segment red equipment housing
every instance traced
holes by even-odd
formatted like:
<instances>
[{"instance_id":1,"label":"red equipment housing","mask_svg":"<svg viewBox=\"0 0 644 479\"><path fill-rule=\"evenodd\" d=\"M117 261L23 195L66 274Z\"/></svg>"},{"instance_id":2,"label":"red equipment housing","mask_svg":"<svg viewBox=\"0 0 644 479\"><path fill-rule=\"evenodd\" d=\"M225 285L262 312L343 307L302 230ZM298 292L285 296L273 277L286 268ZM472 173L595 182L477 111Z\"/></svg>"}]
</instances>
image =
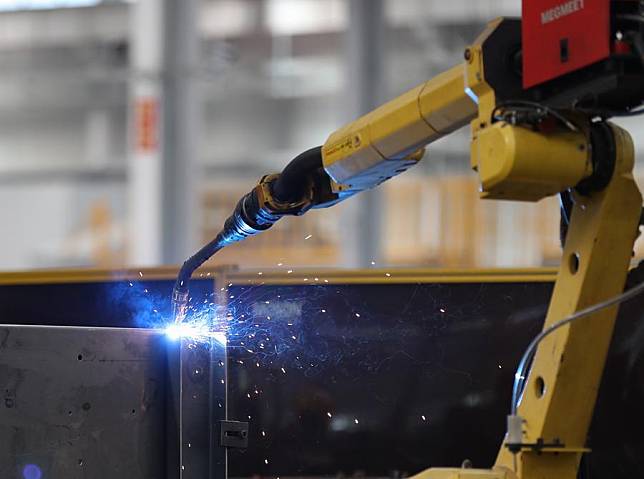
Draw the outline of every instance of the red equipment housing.
<instances>
[{"instance_id":1,"label":"red equipment housing","mask_svg":"<svg viewBox=\"0 0 644 479\"><path fill-rule=\"evenodd\" d=\"M610 0L523 0L522 9L523 87L527 89L607 58L610 54Z\"/></svg>"}]
</instances>

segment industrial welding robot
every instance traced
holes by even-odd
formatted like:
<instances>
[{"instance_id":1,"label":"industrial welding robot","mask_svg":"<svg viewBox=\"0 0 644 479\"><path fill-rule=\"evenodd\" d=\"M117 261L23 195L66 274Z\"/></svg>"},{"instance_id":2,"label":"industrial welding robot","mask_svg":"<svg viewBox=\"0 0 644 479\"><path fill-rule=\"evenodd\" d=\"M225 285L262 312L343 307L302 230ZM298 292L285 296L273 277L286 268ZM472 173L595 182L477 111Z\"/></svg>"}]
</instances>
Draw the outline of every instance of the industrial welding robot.
<instances>
[{"instance_id":1,"label":"industrial welding robot","mask_svg":"<svg viewBox=\"0 0 644 479\"><path fill-rule=\"evenodd\" d=\"M253 190L242 198L216 238L183 264L172 297L176 319L181 323L188 313L188 283L193 271L222 247L264 231L285 215L302 215L310 209L329 206L378 185L410 168L424 158L425 146L469 123L471 127L471 166L478 174L482 199L536 202L550 195L561 195L564 251L543 332L530 344L517 373L506 435L492 469L430 469L416 476L429 479L576 478L585 443L619 303L643 291L642 285L622 294L640 221L643 200L633 179L634 147L629 133L608 121L611 117L639 115L644 97L644 2L633 0L524 0L522 20L501 18L491 22L475 42L465 50L463 63L411 90L331 134L324 145L302 153L279 174L264 176Z\"/></svg>"}]
</instances>

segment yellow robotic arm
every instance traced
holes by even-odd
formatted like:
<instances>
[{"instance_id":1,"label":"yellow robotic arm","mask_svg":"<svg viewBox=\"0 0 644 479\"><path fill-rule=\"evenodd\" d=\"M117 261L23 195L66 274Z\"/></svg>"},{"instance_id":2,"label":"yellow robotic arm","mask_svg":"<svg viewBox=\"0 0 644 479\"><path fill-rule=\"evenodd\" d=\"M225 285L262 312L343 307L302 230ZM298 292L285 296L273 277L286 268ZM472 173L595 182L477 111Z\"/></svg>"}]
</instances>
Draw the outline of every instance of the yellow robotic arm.
<instances>
[{"instance_id":1,"label":"yellow robotic arm","mask_svg":"<svg viewBox=\"0 0 644 479\"><path fill-rule=\"evenodd\" d=\"M465 92L465 66L459 65L411 90L331 134L322 148L323 166L335 183L333 188L339 193L347 191L355 192L371 188L409 168L420 160L425 146L463 126L476 117L479 106Z\"/></svg>"},{"instance_id":2,"label":"yellow robotic arm","mask_svg":"<svg viewBox=\"0 0 644 479\"><path fill-rule=\"evenodd\" d=\"M500 19L490 23L481 36L465 51L465 62L418 86L331 134L321 149L324 170L333 179L332 190L343 198L363 190L372 188L410 168L422 158L425 146L472 122L472 167L479 172L482 198L535 201L572 187L593 174L588 131L584 131L586 126L578 128L568 120L564 120L546 135L536 130L494 119L498 103L496 95L503 94L487 81L485 73L484 49L494 48L494 44L504 33L504 20ZM560 161L561 157L569 158L565 165ZM543 115L549 113L544 106Z\"/></svg>"},{"instance_id":3,"label":"yellow robotic arm","mask_svg":"<svg viewBox=\"0 0 644 479\"><path fill-rule=\"evenodd\" d=\"M302 215L311 208L330 206L354 194L376 186L416 164L422 157L426 145L471 122L471 166L479 175L482 198L532 202L565 191L574 207L564 215L569 221L562 260L544 327L549 328L576 312L619 294L623 289L640 217L642 198L633 179L634 149L629 134L604 120L620 108L627 114L633 105L641 103L640 89L619 89L621 79L641 85L642 77L622 79L619 61L633 61L621 56L589 74L584 70L525 91L515 64L520 61L520 23L502 19L491 22L481 36L466 50L464 63L417 87L331 134L326 143L295 158L279 175L267 175L239 203L216 238L184 263L174 288L173 303L176 319L181 322L187 315L188 282L193 271L220 248L266 230L285 215ZM508 432L493 469L430 469L418 475L418 479L575 479L585 443L616 314L616 307L594 311L582 321L571 322L543 339L536 350L529 375L519 378L508 422Z\"/></svg>"}]
</instances>

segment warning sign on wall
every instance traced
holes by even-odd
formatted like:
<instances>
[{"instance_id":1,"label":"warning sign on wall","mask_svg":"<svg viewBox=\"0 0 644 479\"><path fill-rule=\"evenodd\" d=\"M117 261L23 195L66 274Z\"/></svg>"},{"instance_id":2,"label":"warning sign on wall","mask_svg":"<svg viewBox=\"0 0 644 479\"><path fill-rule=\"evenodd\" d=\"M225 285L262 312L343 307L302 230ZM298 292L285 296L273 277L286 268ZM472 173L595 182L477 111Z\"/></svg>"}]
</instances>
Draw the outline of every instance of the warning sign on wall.
<instances>
[{"instance_id":1,"label":"warning sign on wall","mask_svg":"<svg viewBox=\"0 0 644 479\"><path fill-rule=\"evenodd\" d=\"M136 100L135 107L135 111L136 125L135 123L136 147L140 153L151 153L157 151L158 147L159 116L158 111L158 100L152 97L150 98L140 98Z\"/></svg>"}]
</instances>

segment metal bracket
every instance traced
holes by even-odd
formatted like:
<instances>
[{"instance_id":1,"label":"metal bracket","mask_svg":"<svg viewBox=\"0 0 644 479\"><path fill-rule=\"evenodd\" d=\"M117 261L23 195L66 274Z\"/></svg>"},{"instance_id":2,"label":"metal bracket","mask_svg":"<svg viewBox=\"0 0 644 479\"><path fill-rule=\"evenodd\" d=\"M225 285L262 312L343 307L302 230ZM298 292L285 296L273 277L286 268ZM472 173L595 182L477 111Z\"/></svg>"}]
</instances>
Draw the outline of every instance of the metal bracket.
<instances>
[{"instance_id":1,"label":"metal bracket","mask_svg":"<svg viewBox=\"0 0 644 479\"><path fill-rule=\"evenodd\" d=\"M530 450L538 454L545 453L553 453L557 454L562 453L583 453L592 451L588 448L575 448L567 447L558 439L554 439L553 443L546 443L541 437L534 443L508 443L504 445L514 454L515 454L521 451Z\"/></svg>"},{"instance_id":2,"label":"metal bracket","mask_svg":"<svg viewBox=\"0 0 644 479\"><path fill-rule=\"evenodd\" d=\"M248 430L249 426L248 422L222 420L220 423L220 446L228 448L244 448L248 447Z\"/></svg>"}]
</instances>

